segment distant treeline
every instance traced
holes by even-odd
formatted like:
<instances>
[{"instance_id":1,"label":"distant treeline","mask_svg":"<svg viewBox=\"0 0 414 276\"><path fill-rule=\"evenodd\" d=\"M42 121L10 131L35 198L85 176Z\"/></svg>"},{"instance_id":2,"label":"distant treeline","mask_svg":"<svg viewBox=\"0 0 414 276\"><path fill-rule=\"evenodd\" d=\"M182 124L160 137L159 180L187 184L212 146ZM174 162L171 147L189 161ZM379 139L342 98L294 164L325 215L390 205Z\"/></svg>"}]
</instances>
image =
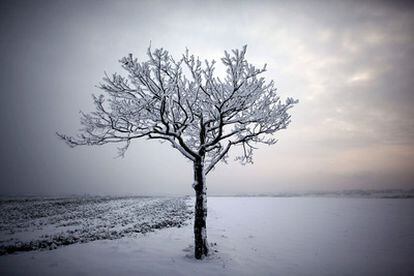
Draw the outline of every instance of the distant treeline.
<instances>
[{"instance_id":1,"label":"distant treeline","mask_svg":"<svg viewBox=\"0 0 414 276\"><path fill-rule=\"evenodd\" d=\"M223 197L227 196L244 197L343 197L366 198L414 198L414 189L405 190L403 189L372 190L359 190L355 189L353 190L327 191L318 191L296 192L267 193L253 194L248 194L226 195L213 195L216 196Z\"/></svg>"}]
</instances>

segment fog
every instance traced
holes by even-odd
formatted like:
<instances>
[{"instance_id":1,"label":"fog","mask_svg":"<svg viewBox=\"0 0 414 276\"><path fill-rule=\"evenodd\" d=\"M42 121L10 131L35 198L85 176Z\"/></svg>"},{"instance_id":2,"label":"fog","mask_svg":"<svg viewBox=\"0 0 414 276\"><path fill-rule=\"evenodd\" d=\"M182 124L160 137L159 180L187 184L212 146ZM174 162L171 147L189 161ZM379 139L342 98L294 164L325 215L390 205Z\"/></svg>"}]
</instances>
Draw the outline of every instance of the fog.
<instances>
[{"instance_id":1,"label":"fog","mask_svg":"<svg viewBox=\"0 0 414 276\"><path fill-rule=\"evenodd\" d=\"M275 80L281 97L295 97L301 101L291 112L292 122L288 129L277 133L278 144L270 147L262 145L256 150L253 165L243 166L235 162L220 165L207 178L208 194L230 194L355 189L414 189L414 78L414 36L414 5L406 1L239 1L0 1L1 117L1 178L0 195L134 194L147 195L192 194L192 166L178 151L156 141L139 140L132 144L124 158L117 158L116 145L70 148L56 137L55 131L75 135L79 128L79 111L93 111L91 95L102 93L95 86L100 82L105 72L123 72L118 60L130 52L144 60L147 47L164 47L177 57L187 48L202 58L219 60L225 50L248 46L247 59L257 65L268 64L266 78Z\"/></svg>"}]
</instances>

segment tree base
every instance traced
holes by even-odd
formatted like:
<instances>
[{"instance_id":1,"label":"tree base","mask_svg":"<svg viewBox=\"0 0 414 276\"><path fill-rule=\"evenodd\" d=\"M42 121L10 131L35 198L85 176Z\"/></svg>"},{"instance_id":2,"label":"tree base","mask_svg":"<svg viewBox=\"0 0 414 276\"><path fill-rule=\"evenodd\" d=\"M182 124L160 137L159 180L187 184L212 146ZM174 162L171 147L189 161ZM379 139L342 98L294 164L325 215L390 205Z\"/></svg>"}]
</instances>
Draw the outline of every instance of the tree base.
<instances>
[{"instance_id":1,"label":"tree base","mask_svg":"<svg viewBox=\"0 0 414 276\"><path fill-rule=\"evenodd\" d=\"M204 240L200 243L202 244L197 244L197 241L195 247L194 257L199 260L203 259L203 258L208 256L209 252L209 249L208 244L206 240Z\"/></svg>"}]
</instances>

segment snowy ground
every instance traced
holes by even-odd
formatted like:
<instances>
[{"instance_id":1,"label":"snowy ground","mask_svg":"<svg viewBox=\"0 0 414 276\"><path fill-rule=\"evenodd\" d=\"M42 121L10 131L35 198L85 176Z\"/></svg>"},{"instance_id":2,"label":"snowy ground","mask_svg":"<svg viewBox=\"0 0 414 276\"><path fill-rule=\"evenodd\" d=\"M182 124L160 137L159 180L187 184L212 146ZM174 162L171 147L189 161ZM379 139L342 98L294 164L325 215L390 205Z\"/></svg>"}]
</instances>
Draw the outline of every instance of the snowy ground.
<instances>
[{"instance_id":1,"label":"snowy ground","mask_svg":"<svg viewBox=\"0 0 414 276\"><path fill-rule=\"evenodd\" d=\"M172 198L164 197L160 198L146 197L96 197L86 196L84 197L54 198L46 198L6 199L0 200L0 255L21 251L44 250L52 250L58 247L78 243L84 243L96 240L112 240L124 237L134 237L138 233L145 233L159 229L176 226L181 227L193 215L187 204L188 198Z\"/></svg>"},{"instance_id":2,"label":"snowy ground","mask_svg":"<svg viewBox=\"0 0 414 276\"><path fill-rule=\"evenodd\" d=\"M55 250L48 250L17 253L0 256L0 275L7 275L192 275L414 275L414 199L330 198L277 198L209 197L208 235L210 242L218 244L212 247L214 254L206 260L197 261L187 255L192 255L192 228L191 224L179 228L173 227L113 240L100 240L60 247Z\"/></svg>"}]
</instances>

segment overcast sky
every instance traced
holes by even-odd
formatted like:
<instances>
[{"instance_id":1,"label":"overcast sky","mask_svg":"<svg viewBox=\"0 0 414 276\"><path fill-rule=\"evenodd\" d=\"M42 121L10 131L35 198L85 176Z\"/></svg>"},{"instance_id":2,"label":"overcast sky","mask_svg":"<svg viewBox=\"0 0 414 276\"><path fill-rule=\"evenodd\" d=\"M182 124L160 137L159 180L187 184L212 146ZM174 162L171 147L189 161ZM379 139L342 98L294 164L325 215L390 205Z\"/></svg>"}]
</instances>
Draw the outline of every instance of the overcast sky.
<instances>
[{"instance_id":1,"label":"overcast sky","mask_svg":"<svg viewBox=\"0 0 414 276\"><path fill-rule=\"evenodd\" d=\"M274 79L282 98L289 96L299 99L300 103L292 111L292 122L288 129L276 134L279 141L274 147L262 146L256 151L253 165L221 164L207 179L209 194L231 194L318 190L414 188L414 36L414 6L408 1L256 1L147 1L0 1L0 16L1 158L1 180L0 195L121 194L192 194L192 165L166 144L143 140L132 144L124 159L116 158L116 145L71 149L54 135L56 131L75 135L79 127L79 111L93 111L91 93L100 94L96 87L105 72L123 72L117 60L131 52L142 60L150 41L153 47L164 47L178 57L187 47L199 57L219 60L225 50L248 44L247 60L257 65L268 64L267 79Z\"/></svg>"}]
</instances>

